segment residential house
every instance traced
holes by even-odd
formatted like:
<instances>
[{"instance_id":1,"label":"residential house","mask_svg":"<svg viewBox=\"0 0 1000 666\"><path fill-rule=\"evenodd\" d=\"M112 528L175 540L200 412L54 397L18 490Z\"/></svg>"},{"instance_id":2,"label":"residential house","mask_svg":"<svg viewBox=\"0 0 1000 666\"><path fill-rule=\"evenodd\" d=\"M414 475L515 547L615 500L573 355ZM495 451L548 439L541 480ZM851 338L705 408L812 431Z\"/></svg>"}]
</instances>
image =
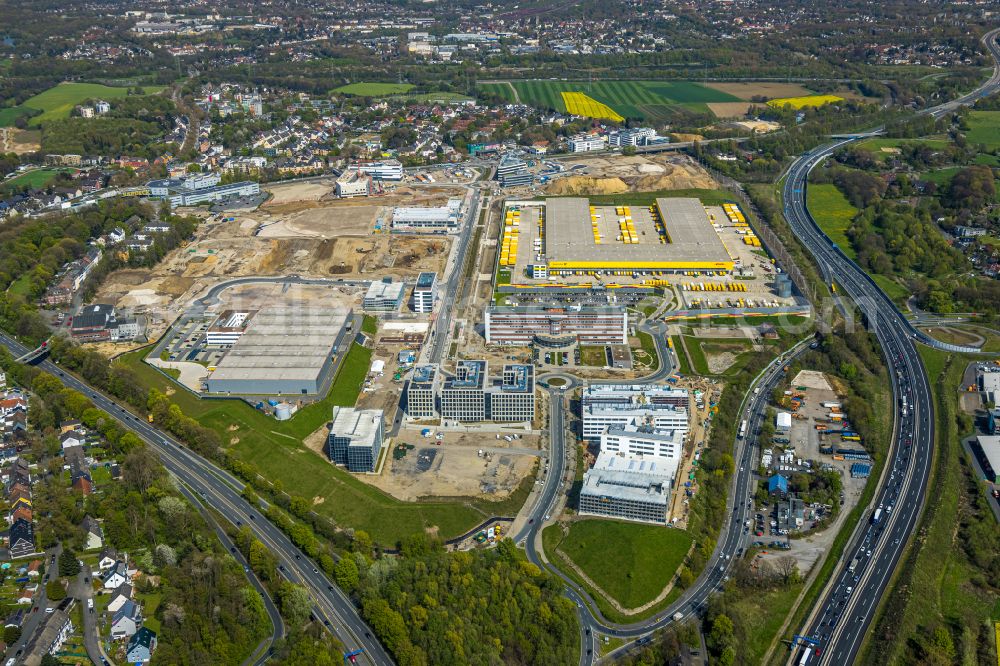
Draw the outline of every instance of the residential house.
<instances>
[{"instance_id":1,"label":"residential house","mask_svg":"<svg viewBox=\"0 0 1000 666\"><path fill-rule=\"evenodd\" d=\"M157 637L156 633L146 627L142 627L133 635L128 644L126 650L126 662L133 664L144 663L150 661L152 653L155 649L157 641Z\"/></svg>"},{"instance_id":2,"label":"residential house","mask_svg":"<svg viewBox=\"0 0 1000 666\"><path fill-rule=\"evenodd\" d=\"M62 433L60 436L60 443L64 456L67 450L74 447L82 447L85 441L85 434L78 430L71 430Z\"/></svg>"},{"instance_id":3,"label":"residential house","mask_svg":"<svg viewBox=\"0 0 1000 666\"><path fill-rule=\"evenodd\" d=\"M103 531L99 522L87 514L82 522L82 526L86 533L86 543L85 550L97 550L103 547Z\"/></svg>"},{"instance_id":4,"label":"residential house","mask_svg":"<svg viewBox=\"0 0 1000 666\"><path fill-rule=\"evenodd\" d=\"M120 559L118 552L114 548L108 547L101 550L99 554L98 567L101 571L105 571L113 567Z\"/></svg>"},{"instance_id":5,"label":"residential house","mask_svg":"<svg viewBox=\"0 0 1000 666\"><path fill-rule=\"evenodd\" d=\"M112 616L110 633L112 638L117 640L130 637L136 633L140 627L142 622L141 607L135 601L129 600L122 605Z\"/></svg>"},{"instance_id":6,"label":"residential house","mask_svg":"<svg viewBox=\"0 0 1000 666\"><path fill-rule=\"evenodd\" d=\"M12 525L9 531L8 547L11 559L15 559L27 556L35 552L35 546L33 528L33 524L23 519L17 519Z\"/></svg>"},{"instance_id":7,"label":"residential house","mask_svg":"<svg viewBox=\"0 0 1000 666\"><path fill-rule=\"evenodd\" d=\"M20 591L16 601L17 605L29 605L33 604L34 590L29 589L25 588Z\"/></svg>"},{"instance_id":8,"label":"residential house","mask_svg":"<svg viewBox=\"0 0 1000 666\"><path fill-rule=\"evenodd\" d=\"M89 470L71 470L72 484L72 488L78 492L85 496L92 494L93 490L93 483L90 475Z\"/></svg>"},{"instance_id":9,"label":"residential house","mask_svg":"<svg viewBox=\"0 0 1000 666\"><path fill-rule=\"evenodd\" d=\"M112 590L129 581L127 573L127 566L124 561L119 560L114 563L101 577L102 582L104 589Z\"/></svg>"},{"instance_id":10,"label":"residential house","mask_svg":"<svg viewBox=\"0 0 1000 666\"><path fill-rule=\"evenodd\" d=\"M30 578L37 578L40 574L40 572L42 561L37 559L33 560L27 565L25 573Z\"/></svg>"},{"instance_id":11,"label":"residential house","mask_svg":"<svg viewBox=\"0 0 1000 666\"><path fill-rule=\"evenodd\" d=\"M128 601L132 599L133 591L132 585L128 583L123 583L111 593L109 602L107 607L108 611L112 613L116 612Z\"/></svg>"}]
</instances>

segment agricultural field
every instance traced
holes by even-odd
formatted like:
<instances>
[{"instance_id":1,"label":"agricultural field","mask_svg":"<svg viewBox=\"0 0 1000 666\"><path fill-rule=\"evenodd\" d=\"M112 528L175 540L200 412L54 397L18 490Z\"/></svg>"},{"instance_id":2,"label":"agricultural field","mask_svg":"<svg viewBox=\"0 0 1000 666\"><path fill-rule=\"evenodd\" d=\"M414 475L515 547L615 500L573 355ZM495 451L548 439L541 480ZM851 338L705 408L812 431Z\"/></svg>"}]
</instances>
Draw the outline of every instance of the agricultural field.
<instances>
[{"instance_id":1,"label":"agricultural field","mask_svg":"<svg viewBox=\"0 0 1000 666\"><path fill-rule=\"evenodd\" d=\"M652 123L664 122L681 110L705 113L709 111L707 104L721 102L740 102L739 98L731 94L692 82L640 81L590 81L518 80L480 84L481 89L510 101L523 103L568 114L563 93L581 93L594 100L609 107L620 116L641 120Z\"/></svg>"},{"instance_id":2,"label":"agricultural field","mask_svg":"<svg viewBox=\"0 0 1000 666\"><path fill-rule=\"evenodd\" d=\"M98 99L111 100L121 98L126 96L128 89L88 83L61 83L26 100L22 106L42 111L40 115L33 117L29 122L29 126L38 126L47 121L68 118L72 110L75 106L88 99ZM163 90L163 86L147 86L142 89L147 94L154 94Z\"/></svg>"},{"instance_id":3,"label":"agricultural field","mask_svg":"<svg viewBox=\"0 0 1000 666\"><path fill-rule=\"evenodd\" d=\"M968 142L975 145L981 144L992 150L1000 147L1000 111L970 111L968 118L968 123L971 129L965 134Z\"/></svg>"},{"instance_id":4,"label":"agricultural field","mask_svg":"<svg viewBox=\"0 0 1000 666\"><path fill-rule=\"evenodd\" d=\"M598 119L606 119L615 122L620 122L625 119L617 113L610 107L591 98L583 93L571 92L562 92L563 101L568 113L581 116Z\"/></svg>"},{"instance_id":5,"label":"agricultural field","mask_svg":"<svg viewBox=\"0 0 1000 666\"><path fill-rule=\"evenodd\" d=\"M785 106L789 106L795 109L800 109L810 107L816 107L831 103L844 101L844 98L836 95L824 94L826 95L812 95L796 97L791 97L772 99L766 103L773 108L779 108Z\"/></svg>"},{"instance_id":6,"label":"agricultural field","mask_svg":"<svg viewBox=\"0 0 1000 666\"><path fill-rule=\"evenodd\" d=\"M333 92L348 95L357 96L378 97L383 96L404 94L411 90L414 86L412 84L398 83L366 82L358 82L339 87L333 90Z\"/></svg>"},{"instance_id":7,"label":"agricultural field","mask_svg":"<svg viewBox=\"0 0 1000 666\"><path fill-rule=\"evenodd\" d=\"M855 253L846 234L851 222L858 211L833 184L809 184L807 191L807 204L810 212L822 230L850 257L854 259Z\"/></svg>"}]
</instances>

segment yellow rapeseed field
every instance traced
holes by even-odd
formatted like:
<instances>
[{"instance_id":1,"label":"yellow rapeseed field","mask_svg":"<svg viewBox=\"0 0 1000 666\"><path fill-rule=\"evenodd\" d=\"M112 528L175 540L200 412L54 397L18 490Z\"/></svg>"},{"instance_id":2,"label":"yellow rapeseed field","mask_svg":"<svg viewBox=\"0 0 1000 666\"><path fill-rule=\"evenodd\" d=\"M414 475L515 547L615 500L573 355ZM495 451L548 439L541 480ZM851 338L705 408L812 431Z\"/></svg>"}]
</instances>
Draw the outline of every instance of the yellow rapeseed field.
<instances>
[{"instance_id":1,"label":"yellow rapeseed field","mask_svg":"<svg viewBox=\"0 0 1000 666\"><path fill-rule=\"evenodd\" d=\"M843 98L835 95L826 94L822 95L817 95L771 99L766 103L770 106L776 108L784 106L790 106L795 109L799 109L807 107L817 107L825 104L843 101Z\"/></svg>"},{"instance_id":2,"label":"yellow rapeseed field","mask_svg":"<svg viewBox=\"0 0 1000 666\"><path fill-rule=\"evenodd\" d=\"M561 94L568 113L598 119L608 119L619 123L625 119L617 113L610 107L590 97L583 93L575 92L562 92Z\"/></svg>"}]
</instances>

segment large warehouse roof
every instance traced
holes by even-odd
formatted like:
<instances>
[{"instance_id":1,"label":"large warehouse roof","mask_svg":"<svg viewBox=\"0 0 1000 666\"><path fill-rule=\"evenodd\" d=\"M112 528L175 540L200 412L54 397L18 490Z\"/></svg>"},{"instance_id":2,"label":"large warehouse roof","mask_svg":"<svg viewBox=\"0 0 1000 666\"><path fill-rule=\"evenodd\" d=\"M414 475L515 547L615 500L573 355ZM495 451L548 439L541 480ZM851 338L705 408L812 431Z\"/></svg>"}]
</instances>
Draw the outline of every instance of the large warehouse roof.
<instances>
[{"instance_id":1,"label":"large warehouse roof","mask_svg":"<svg viewBox=\"0 0 1000 666\"><path fill-rule=\"evenodd\" d=\"M733 260L711 223L701 202L694 198L657 198L656 203L669 241L661 244L652 216L647 207L632 206L633 222L642 242L624 244L615 240L618 224L614 206L596 206L597 223L606 236L600 244L596 243L591 228L592 219L588 198L547 198L546 205L545 252L549 268L654 268L732 269Z\"/></svg>"},{"instance_id":2,"label":"large warehouse roof","mask_svg":"<svg viewBox=\"0 0 1000 666\"><path fill-rule=\"evenodd\" d=\"M315 380L330 359L332 350L350 315L349 310L325 308L290 308L272 307L260 310L251 321L246 331L217 365L209 379L213 382L238 380L247 381Z\"/></svg>"}]
</instances>

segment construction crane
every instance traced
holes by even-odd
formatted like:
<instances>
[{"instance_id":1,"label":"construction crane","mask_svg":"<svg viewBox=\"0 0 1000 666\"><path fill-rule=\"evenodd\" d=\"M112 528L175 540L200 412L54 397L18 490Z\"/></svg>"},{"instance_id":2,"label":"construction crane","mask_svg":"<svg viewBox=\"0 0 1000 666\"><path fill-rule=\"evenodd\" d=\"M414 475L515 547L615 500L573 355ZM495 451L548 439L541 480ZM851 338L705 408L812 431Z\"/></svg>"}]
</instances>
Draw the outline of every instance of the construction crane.
<instances>
[{"instance_id":1,"label":"construction crane","mask_svg":"<svg viewBox=\"0 0 1000 666\"><path fill-rule=\"evenodd\" d=\"M365 649L362 648L349 652L343 654L344 664L353 664L357 663L357 656L363 653Z\"/></svg>"}]
</instances>

